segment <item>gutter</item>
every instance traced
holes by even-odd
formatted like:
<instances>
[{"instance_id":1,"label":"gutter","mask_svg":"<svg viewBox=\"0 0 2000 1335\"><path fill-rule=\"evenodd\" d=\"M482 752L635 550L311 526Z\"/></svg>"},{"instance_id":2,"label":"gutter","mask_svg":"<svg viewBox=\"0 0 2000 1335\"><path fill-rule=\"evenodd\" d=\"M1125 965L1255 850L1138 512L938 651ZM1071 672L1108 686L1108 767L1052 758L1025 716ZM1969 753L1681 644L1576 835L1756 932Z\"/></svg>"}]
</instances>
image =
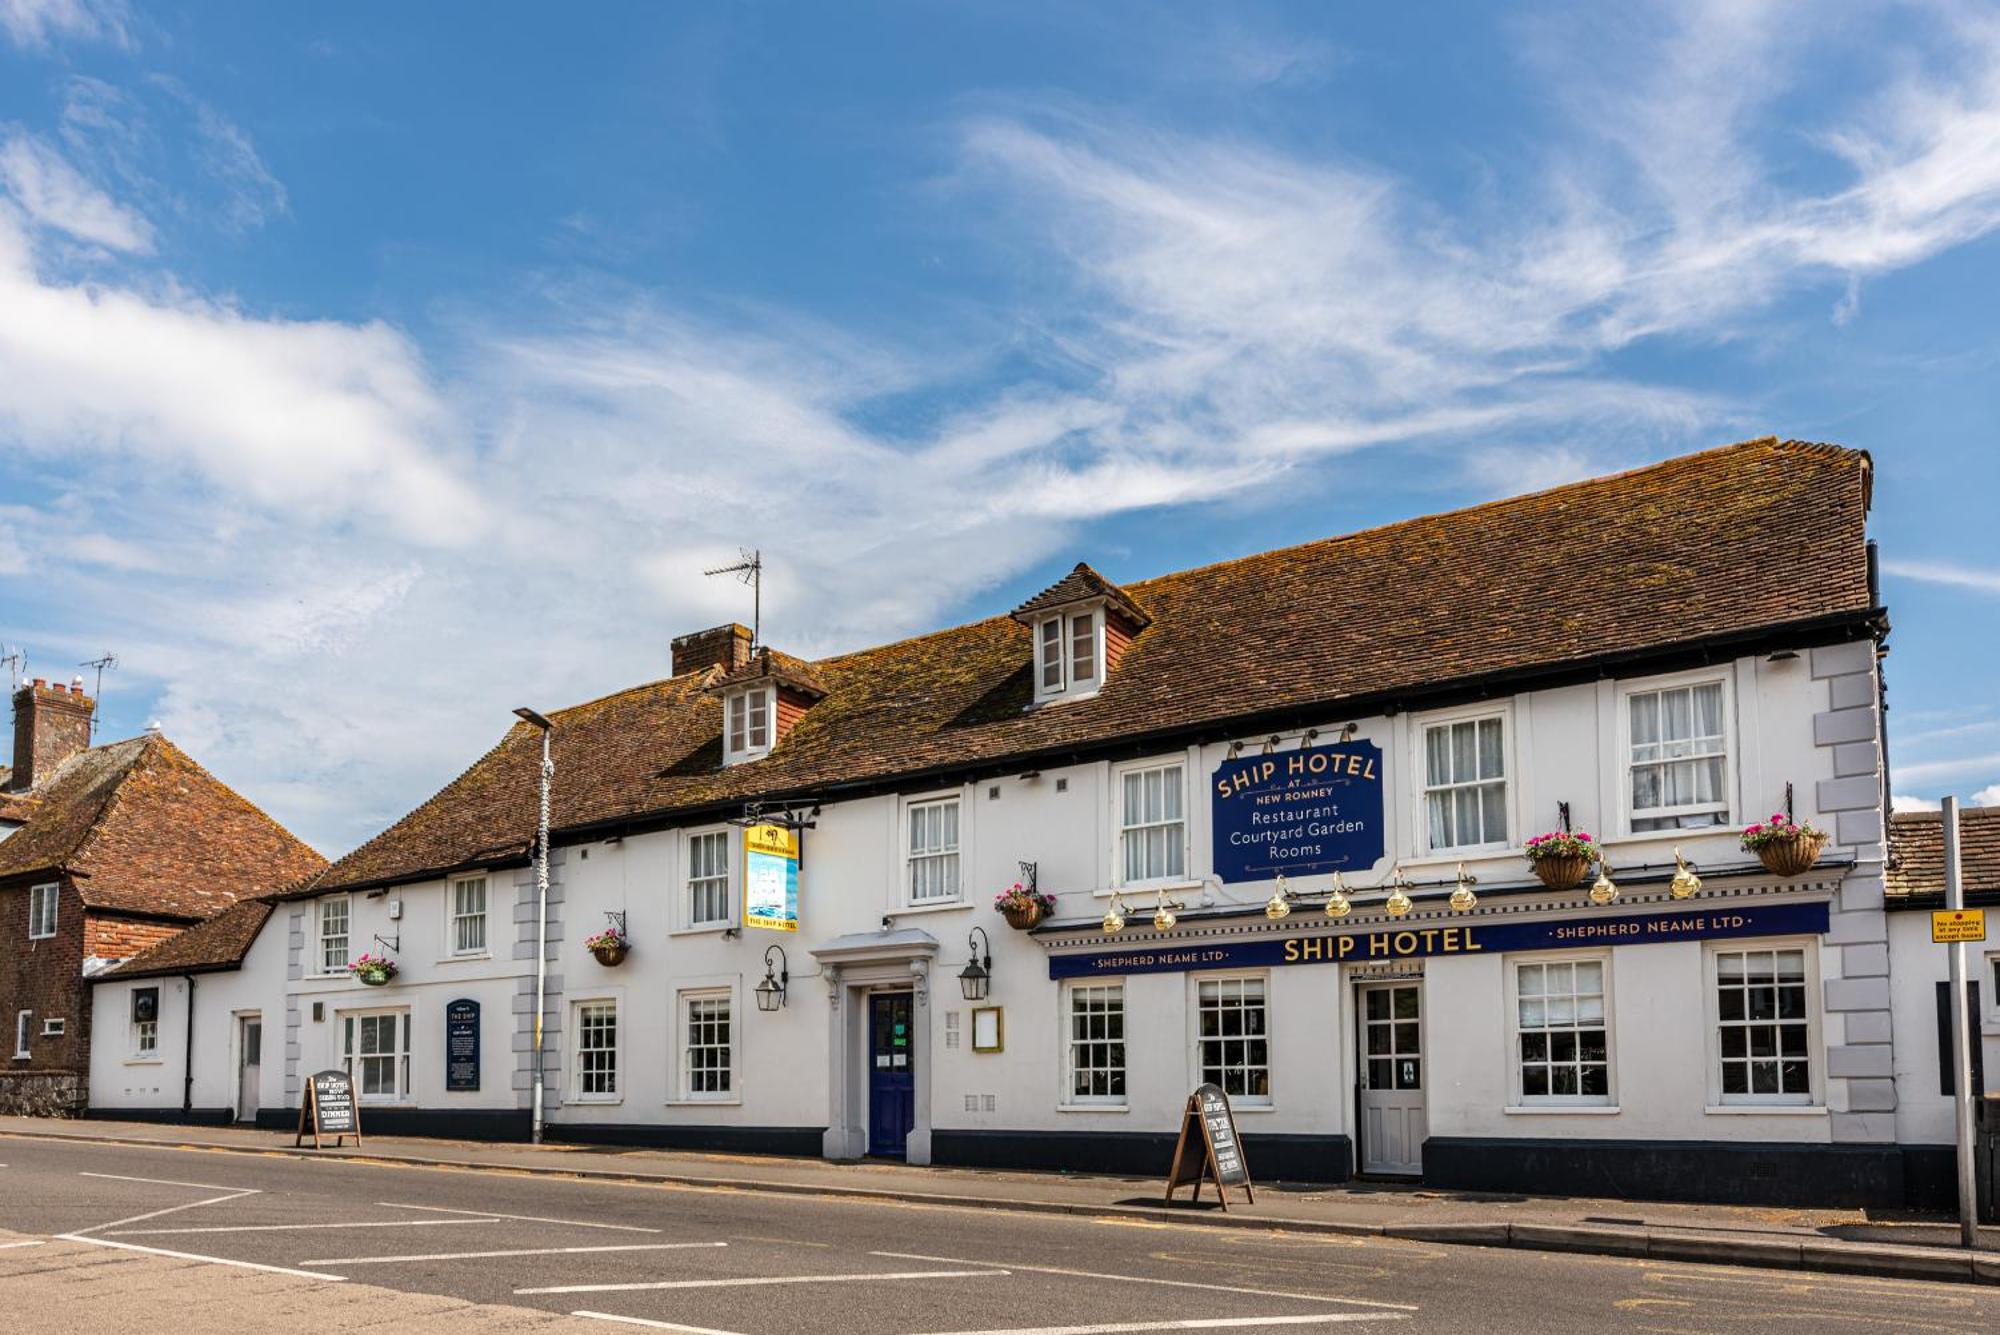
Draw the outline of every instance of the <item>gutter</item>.
<instances>
[{"instance_id":1,"label":"gutter","mask_svg":"<svg viewBox=\"0 0 2000 1335\"><path fill-rule=\"evenodd\" d=\"M192 1112L193 1062L195 1006L197 979L192 973L182 974L188 988L186 1014L184 1063L184 1093L182 1111L184 1120L191 1120Z\"/></svg>"}]
</instances>

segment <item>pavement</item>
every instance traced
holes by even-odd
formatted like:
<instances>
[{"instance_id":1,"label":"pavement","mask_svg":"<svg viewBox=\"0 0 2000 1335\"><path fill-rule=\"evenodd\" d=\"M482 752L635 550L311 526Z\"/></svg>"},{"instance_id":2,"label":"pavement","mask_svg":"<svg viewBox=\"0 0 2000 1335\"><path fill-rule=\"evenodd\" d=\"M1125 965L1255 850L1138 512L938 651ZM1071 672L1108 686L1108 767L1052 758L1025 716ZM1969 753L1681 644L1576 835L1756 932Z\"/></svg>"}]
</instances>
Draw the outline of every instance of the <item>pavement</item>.
<instances>
[{"instance_id":1,"label":"pavement","mask_svg":"<svg viewBox=\"0 0 2000 1335\"><path fill-rule=\"evenodd\" d=\"M1662 1258L1457 1246L1404 1237L1158 1222L1115 1213L963 1207L915 1200L459 1166L427 1166L403 1160L0 1135L0 1328L68 1333L223 1330L239 1335L344 1328L422 1332L585 1332L634 1327L702 1335L1101 1335L1194 1330L1266 1331L1353 1324L1431 1335L1532 1331L1539 1335L1796 1331L1838 1335L1914 1330L1989 1335L2000 1328L2000 1287L1713 1264Z\"/></svg>"},{"instance_id":2,"label":"pavement","mask_svg":"<svg viewBox=\"0 0 2000 1335\"><path fill-rule=\"evenodd\" d=\"M1159 1179L860 1163L563 1145L532 1146L369 1135L361 1148L295 1149L291 1133L109 1121L0 1117L0 1137L30 1137L81 1144L124 1145L399 1164L594 1181L709 1188L842 1200L1079 1216L1147 1224L1242 1229L1338 1237L1385 1237L1432 1243L2000 1285L2000 1226L1982 1227L1980 1249L1961 1248L1955 1219L1909 1212L1704 1205L1445 1191L1393 1184L1257 1184L1255 1204L1234 1198L1224 1212L1206 1187L1202 1205L1164 1206Z\"/></svg>"}]
</instances>

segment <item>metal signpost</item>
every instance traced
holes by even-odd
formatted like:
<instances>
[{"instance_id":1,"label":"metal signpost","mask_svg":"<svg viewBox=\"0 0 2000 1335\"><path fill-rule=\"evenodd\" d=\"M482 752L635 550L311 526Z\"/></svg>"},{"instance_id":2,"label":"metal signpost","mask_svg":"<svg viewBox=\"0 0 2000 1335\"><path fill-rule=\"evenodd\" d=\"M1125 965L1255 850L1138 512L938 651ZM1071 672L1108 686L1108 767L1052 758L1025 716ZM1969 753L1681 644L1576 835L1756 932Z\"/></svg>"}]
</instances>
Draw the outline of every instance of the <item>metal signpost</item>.
<instances>
[{"instance_id":1,"label":"metal signpost","mask_svg":"<svg viewBox=\"0 0 2000 1335\"><path fill-rule=\"evenodd\" d=\"M1956 1124L1958 1194L1962 1243L1969 1248L1978 1246L1977 1221L1976 1134L1971 1049L1974 1033L1968 995L1967 940L1984 940L1984 912L1976 914L1977 935L1972 934L1976 916L1965 909L1960 852L1957 798L1948 796L1942 800L1942 816L1946 910L1933 916L1933 941L1948 941L1954 1072L1953 1098Z\"/></svg>"}]
</instances>

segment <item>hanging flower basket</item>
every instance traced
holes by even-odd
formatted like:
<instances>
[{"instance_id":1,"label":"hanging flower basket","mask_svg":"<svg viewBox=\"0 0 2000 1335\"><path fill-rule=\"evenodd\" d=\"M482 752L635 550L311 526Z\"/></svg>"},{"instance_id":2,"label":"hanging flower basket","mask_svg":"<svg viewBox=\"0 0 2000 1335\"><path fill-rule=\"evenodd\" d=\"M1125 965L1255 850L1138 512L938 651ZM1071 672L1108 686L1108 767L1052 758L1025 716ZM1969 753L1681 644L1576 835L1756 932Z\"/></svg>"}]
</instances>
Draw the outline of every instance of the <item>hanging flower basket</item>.
<instances>
[{"instance_id":1,"label":"hanging flower basket","mask_svg":"<svg viewBox=\"0 0 2000 1335\"><path fill-rule=\"evenodd\" d=\"M1827 833L1807 823L1796 822L1783 813L1774 813L1768 821L1751 824L1744 830L1740 841L1743 849L1756 853L1767 870L1776 875L1789 877L1803 874L1815 864L1828 838Z\"/></svg>"},{"instance_id":2,"label":"hanging flower basket","mask_svg":"<svg viewBox=\"0 0 2000 1335\"><path fill-rule=\"evenodd\" d=\"M391 981L398 972L398 966L394 960L387 957L365 954L350 963L348 967L352 976L365 985L372 986L382 986Z\"/></svg>"},{"instance_id":3,"label":"hanging flower basket","mask_svg":"<svg viewBox=\"0 0 2000 1335\"><path fill-rule=\"evenodd\" d=\"M1552 890L1563 891L1575 888L1583 879L1598 853L1589 833L1582 832L1554 831L1529 838L1525 846L1525 855L1539 879Z\"/></svg>"},{"instance_id":4,"label":"hanging flower basket","mask_svg":"<svg viewBox=\"0 0 2000 1335\"><path fill-rule=\"evenodd\" d=\"M585 946L601 965L608 967L616 967L624 961L629 953L629 941L614 929L610 929L586 940Z\"/></svg>"},{"instance_id":5,"label":"hanging flower basket","mask_svg":"<svg viewBox=\"0 0 2000 1335\"><path fill-rule=\"evenodd\" d=\"M1028 891L1018 882L995 897L995 907L1003 916L1011 928L1024 931L1033 929L1052 912L1056 903L1055 896Z\"/></svg>"}]
</instances>

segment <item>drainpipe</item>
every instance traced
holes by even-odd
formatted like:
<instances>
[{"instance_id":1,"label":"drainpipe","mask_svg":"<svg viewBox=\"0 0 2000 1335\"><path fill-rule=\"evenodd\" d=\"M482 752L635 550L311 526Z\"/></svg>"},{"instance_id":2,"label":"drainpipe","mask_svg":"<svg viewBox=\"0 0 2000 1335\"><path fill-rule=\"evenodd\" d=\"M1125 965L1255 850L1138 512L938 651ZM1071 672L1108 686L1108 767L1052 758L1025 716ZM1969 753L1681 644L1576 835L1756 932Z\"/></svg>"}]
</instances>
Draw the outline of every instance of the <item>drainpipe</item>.
<instances>
[{"instance_id":1,"label":"drainpipe","mask_svg":"<svg viewBox=\"0 0 2000 1335\"><path fill-rule=\"evenodd\" d=\"M182 975L187 986L184 1065L183 1121L192 1121L192 1091L194 1079L193 1067L195 1000L197 981L193 974Z\"/></svg>"},{"instance_id":2,"label":"drainpipe","mask_svg":"<svg viewBox=\"0 0 2000 1335\"><path fill-rule=\"evenodd\" d=\"M516 715L541 732L541 751L536 866L537 910L535 996L532 1052L533 1070L531 1128L531 1142L538 1145L544 1141L545 1078L543 1045L547 968L546 937L548 921L550 796L554 767L551 755L551 721L535 711L524 707L515 710Z\"/></svg>"}]
</instances>

